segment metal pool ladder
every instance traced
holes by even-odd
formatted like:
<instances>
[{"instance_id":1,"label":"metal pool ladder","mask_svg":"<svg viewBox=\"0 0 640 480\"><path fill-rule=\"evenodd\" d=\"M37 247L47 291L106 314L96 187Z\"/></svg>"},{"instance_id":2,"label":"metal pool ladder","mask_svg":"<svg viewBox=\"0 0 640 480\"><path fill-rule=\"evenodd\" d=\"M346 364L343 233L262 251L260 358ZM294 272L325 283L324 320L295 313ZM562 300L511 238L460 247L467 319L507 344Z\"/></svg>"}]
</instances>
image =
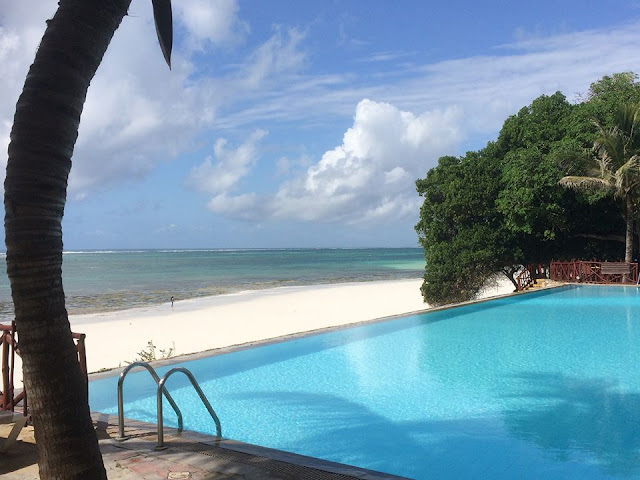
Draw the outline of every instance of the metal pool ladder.
<instances>
[{"instance_id":1,"label":"metal pool ladder","mask_svg":"<svg viewBox=\"0 0 640 480\"><path fill-rule=\"evenodd\" d=\"M124 435L123 383L125 378L129 371L136 367L143 367L150 373L157 385L157 409L158 443L155 449L162 449L167 447L164 444L163 409L162 395L164 394L177 416L178 420L178 431L183 432L183 418L179 408L169 393L165 386L167 379L175 373L180 372L185 374L190 381L207 410L211 416L216 426L216 437L221 438L221 425L219 419L192 373L188 369L181 367L177 367L170 370L160 379L154 368L148 362L132 362L121 372L117 387L119 436L115 440L120 441L126 440L130 437Z\"/></svg>"}]
</instances>

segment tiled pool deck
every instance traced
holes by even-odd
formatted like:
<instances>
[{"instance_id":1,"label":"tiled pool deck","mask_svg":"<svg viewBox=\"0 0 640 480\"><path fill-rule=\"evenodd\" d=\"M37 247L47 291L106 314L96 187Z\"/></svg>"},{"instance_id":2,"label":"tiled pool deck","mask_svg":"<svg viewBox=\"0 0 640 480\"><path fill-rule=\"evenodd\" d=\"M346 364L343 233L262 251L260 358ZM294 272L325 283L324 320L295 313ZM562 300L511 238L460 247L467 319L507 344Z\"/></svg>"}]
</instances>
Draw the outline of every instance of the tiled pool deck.
<instances>
[{"instance_id":1,"label":"tiled pool deck","mask_svg":"<svg viewBox=\"0 0 640 480\"><path fill-rule=\"evenodd\" d=\"M267 479L352 480L391 480L404 478L302 456L226 440L216 442L215 438L191 432L179 436L170 431L165 433L165 443L168 448L158 451L154 449L157 442L156 430L153 425L127 420L125 434L132 437L122 443L114 440L118 433L117 418L95 413L93 417L108 478L112 480L159 480L182 479L206 480L223 479ZM15 445L0 458L0 477L15 480L39 480L36 448L32 427L26 427L21 433ZM11 425L0 425L0 438L7 438Z\"/></svg>"}]
</instances>

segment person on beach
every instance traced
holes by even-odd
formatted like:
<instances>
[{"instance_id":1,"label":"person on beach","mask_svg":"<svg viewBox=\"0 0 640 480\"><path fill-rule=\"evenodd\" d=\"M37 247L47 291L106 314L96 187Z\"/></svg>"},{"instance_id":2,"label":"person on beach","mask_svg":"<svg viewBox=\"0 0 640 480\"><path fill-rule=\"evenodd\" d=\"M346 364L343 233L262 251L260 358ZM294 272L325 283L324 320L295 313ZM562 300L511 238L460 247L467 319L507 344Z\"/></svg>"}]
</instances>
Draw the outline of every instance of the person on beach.
<instances>
[{"instance_id":1,"label":"person on beach","mask_svg":"<svg viewBox=\"0 0 640 480\"><path fill-rule=\"evenodd\" d=\"M171 306L173 309L174 303L174 298L172 295L170 300L171 302Z\"/></svg>"}]
</instances>

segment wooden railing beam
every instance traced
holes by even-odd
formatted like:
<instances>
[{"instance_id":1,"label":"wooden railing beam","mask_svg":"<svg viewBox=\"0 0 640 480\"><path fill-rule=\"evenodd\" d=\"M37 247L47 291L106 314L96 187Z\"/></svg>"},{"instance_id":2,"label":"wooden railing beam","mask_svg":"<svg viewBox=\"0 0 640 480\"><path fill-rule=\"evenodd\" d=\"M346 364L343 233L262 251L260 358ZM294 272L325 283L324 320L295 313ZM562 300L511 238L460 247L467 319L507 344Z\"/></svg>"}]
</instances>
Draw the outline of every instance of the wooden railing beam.
<instances>
[{"instance_id":1,"label":"wooden railing beam","mask_svg":"<svg viewBox=\"0 0 640 480\"><path fill-rule=\"evenodd\" d=\"M637 284L638 280L638 263L610 262L588 261L558 262L553 260L550 264L550 278L557 281L604 284Z\"/></svg>"},{"instance_id":2,"label":"wooden railing beam","mask_svg":"<svg viewBox=\"0 0 640 480\"><path fill-rule=\"evenodd\" d=\"M2 377L2 390L0 393L0 410L8 410L13 411L15 406L22 401L23 403L23 409L26 416L28 411L27 398L27 392L23 389L18 395L14 397L14 393L15 355L20 356L19 345L15 338L16 333L15 322L10 325L0 324L0 340L2 345L1 354L1 368L0 373ZM76 345L76 349L81 371L84 376L88 394L88 373L86 359L85 334L79 333L71 333Z\"/></svg>"}]
</instances>

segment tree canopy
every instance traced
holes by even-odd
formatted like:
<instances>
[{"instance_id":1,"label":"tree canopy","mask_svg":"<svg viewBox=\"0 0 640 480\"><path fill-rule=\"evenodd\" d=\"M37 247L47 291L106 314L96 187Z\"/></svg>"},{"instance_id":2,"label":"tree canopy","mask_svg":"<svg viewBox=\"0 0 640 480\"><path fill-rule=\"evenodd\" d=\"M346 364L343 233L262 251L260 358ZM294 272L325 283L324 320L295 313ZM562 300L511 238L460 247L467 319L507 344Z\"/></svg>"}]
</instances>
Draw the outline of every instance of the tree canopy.
<instances>
[{"instance_id":1,"label":"tree canopy","mask_svg":"<svg viewBox=\"0 0 640 480\"><path fill-rule=\"evenodd\" d=\"M441 157L437 166L416 182L418 194L424 197L416 230L427 260L422 291L425 301L436 305L474 298L489 275L502 272L515 284L514 276L520 265L547 263L552 259L588 258L619 259L624 257L625 222L617 199L602 192L585 192L566 189L558 181L568 175L585 175L591 162L588 153L602 133L614 125L620 105L640 100L640 86L634 73L626 72L604 77L591 85L588 95L580 102L571 104L561 92L541 96L515 114L506 119L496 140L477 152L470 152L461 157Z\"/></svg>"},{"instance_id":2,"label":"tree canopy","mask_svg":"<svg viewBox=\"0 0 640 480\"><path fill-rule=\"evenodd\" d=\"M624 216L626 225L625 240L625 262L631 262L634 250L633 220L638 198L640 182L640 105L635 103L623 103L615 110L611 127L607 128L598 121L593 122L598 130L598 136L593 145L590 157L594 163L587 175L572 175L564 176L559 182L562 186L585 192L599 192L612 195L624 204Z\"/></svg>"},{"instance_id":3,"label":"tree canopy","mask_svg":"<svg viewBox=\"0 0 640 480\"><path fill-rule=\"evenodd\" d=\"M427 271L422 290L425 299L438 299L438 303L447 303L472 297L483 284L486 277L512 263L517 263L519 259L516 245L509 245L507 240L510 236L493 204L499 190L499 166L485 151L468 153L464 158L441 157L437 167L429 171L426 178L417 182L418 191L425 199L421 211L421 221L416 227L420 234L420 241L427 254Z\"/></svg>"}]
</instances>

